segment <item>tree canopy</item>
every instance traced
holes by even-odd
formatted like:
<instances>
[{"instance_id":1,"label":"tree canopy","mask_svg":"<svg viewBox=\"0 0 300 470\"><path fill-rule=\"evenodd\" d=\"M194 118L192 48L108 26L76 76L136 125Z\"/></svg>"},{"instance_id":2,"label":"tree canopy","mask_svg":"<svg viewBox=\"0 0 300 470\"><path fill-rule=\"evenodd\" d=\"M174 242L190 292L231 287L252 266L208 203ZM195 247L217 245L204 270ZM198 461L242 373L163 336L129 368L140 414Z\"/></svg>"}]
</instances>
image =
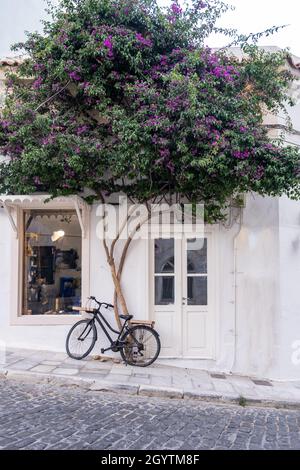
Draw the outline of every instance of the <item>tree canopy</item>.
<instances>
[{"instance_id":1,"label":"tree canopy","mask_svg":"<svg viewBox=\"0 0 300 470\"><path fill-rule=\"evenodd\" d=\"M122 192L138 202L149 201L158 195L177 194L192 202L205 203L207 219L213 221L220 219L229 200L237 194L252 191L265 195L287 195L298 198L299 150L279 140L271 141L263 124L264 112L277 113L286 103L292 77L285 67L286 51L275 53L266 52L245 38L228 29L222 32L241 46L243 54L239 59L229 49L213 50L204 45L211 32L218 31L217 20L229 7L220 0L194 0L184 6L175 1L165 8L158 6L155 0L61 0L59 6L51 9L51 19L45 23L43 34L31 33L25 42L14 48L26 52L26 58L17 71L8 75L6 103L0 118L0 151L9 158L0 164L0 192L25 194L43 191L55 196L73 194L88 190L91 199Z\"/></svg>"}]
</instances>

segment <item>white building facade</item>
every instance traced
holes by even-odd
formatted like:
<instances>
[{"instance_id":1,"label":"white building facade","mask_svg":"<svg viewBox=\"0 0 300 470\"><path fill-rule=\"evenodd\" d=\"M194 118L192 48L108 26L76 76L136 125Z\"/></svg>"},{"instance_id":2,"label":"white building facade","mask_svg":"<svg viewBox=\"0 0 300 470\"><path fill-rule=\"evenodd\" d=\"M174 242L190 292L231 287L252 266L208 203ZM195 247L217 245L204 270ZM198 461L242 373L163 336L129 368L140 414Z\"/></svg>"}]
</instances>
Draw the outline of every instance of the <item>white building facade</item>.
<instances>
[{"instance_id":1,"label":"white building facade","mask_svg":"<svg viewBox=\"0 0 300 470\"><path fill-rule=\"evenodd\" d=\"M174 364L281 380L300 380L300 203L286 198L266 198L247 194L243 210L233 209L226 226L221 224L205 227L204 233L186 233L181 237L153 238L133 241L127 257L122 278L122 284L130 311L136 319L155 320L155 327L161 336L162 348L160 360ZM46 195L0 196L0 340L9 346L64 351L67 333L71 325L80 318L72 310L72 306L82 304L90 294L108 303L113 301L113 285L102 242L98 237L101 220L99 204L88 206L79 197L59 198L45 204ZM287 141L300 146L300 103L290 111L295 132L286 136ZM297 77L300 73L295 64L297 60L292 57L290 66ZM107 340L101 336L96 352L107 345ZM281 118L271 121L266 117L267 123L283 125ZM106 316L113 318L113 312L106 312ZM4 60L2 70L7 66Z\"/></svg>"}]
</instances>

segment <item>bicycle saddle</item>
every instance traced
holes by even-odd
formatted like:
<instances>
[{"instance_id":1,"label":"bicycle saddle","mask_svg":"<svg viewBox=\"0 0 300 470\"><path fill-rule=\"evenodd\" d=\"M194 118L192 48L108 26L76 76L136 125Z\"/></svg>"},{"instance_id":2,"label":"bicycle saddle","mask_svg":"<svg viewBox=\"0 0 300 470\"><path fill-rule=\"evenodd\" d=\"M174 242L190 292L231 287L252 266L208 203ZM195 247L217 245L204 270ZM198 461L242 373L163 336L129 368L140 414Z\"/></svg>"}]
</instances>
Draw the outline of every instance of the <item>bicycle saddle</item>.
<instances>
[{"instance_id":1,"label":"bicycle saddle","mask_svg":"<svg viewBox=\"0 0 300 470\"><path fill-rule=\"evenodd\" d=\"M122 314L118 316L121 318L121 319L129 321L130 320L133 318L133 315L124 315Z\"/></svg>"}]
</instances>

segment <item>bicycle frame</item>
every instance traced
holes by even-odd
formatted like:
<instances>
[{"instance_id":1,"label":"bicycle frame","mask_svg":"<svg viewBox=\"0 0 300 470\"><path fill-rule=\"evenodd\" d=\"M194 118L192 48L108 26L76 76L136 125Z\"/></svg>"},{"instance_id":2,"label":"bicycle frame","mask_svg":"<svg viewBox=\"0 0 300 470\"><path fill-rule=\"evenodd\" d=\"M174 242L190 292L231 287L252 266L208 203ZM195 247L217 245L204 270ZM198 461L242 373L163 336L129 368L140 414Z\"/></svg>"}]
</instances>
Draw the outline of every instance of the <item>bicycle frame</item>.
<instances>
[{"instance_id":1,"label":"bicycle frame","mask_svg":"<svg viewBox=\"0 0 300 470\"><path fill-rule=\"evenodd\" d=\"M100 327L104 332L110 343L110 347L105 349L100 350L102 353L112 349L115 352L119 350L123 346L123 342L121 341L121 337L125 330L129 332L129 328L127 326L128 320L125 320L121 330L115 330L105 318L100 311L101 307L100 305L95 313L93 313L94 317L89 322L84 330L81 334L78 339L84 341L87 336L89 335L90 331L89 326L93 324L97 321ZM105 325L114 333L118 335L114 341L113 339L105 327ZM133 339L135 343L139 344L137 340L134 337ZM96 336L96 340L99 338ZM97 329L96 332L97 335Z\"/></svg>"},{"instance_id":2,"label":"bicycle frame","mask_svg":"<svg viewBox=\"0 0 300 470\"><path fill-rule=\"evenodd\" d=\"M115 330L105 318L101 312L99 307L98 312L94 314L94 318L90 321L97 321L101 328L104 332L106 336L109 340L111 344L112 344L119 341L125 329L127 329L127 319L124 323L121 330ZM108 328L114 333L118 335L117 339L114 341L107 330L102 322L103 321Z\"/></svg>"}]
</instances>

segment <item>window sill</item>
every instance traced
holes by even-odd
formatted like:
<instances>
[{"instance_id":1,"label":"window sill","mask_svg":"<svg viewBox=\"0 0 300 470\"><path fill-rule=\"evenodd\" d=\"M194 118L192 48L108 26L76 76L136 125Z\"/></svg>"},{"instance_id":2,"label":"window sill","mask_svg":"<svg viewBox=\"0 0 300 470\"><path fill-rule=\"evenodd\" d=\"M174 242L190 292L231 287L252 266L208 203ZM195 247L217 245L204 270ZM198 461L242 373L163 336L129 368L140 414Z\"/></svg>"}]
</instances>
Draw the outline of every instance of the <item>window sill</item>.
<instances>
[{"instance_id":1,"label":"window sill","mask_svg":"<svg viewBox=\"0 0 300 470\"><path fill-rule=\"evenodd\" d=\"M68 315L25 315L19 316L11 321L11 326L38 326L72 325L78 321L82 319L82 315L75 315L72 314Z\"/></svg>"}]
</instances>

